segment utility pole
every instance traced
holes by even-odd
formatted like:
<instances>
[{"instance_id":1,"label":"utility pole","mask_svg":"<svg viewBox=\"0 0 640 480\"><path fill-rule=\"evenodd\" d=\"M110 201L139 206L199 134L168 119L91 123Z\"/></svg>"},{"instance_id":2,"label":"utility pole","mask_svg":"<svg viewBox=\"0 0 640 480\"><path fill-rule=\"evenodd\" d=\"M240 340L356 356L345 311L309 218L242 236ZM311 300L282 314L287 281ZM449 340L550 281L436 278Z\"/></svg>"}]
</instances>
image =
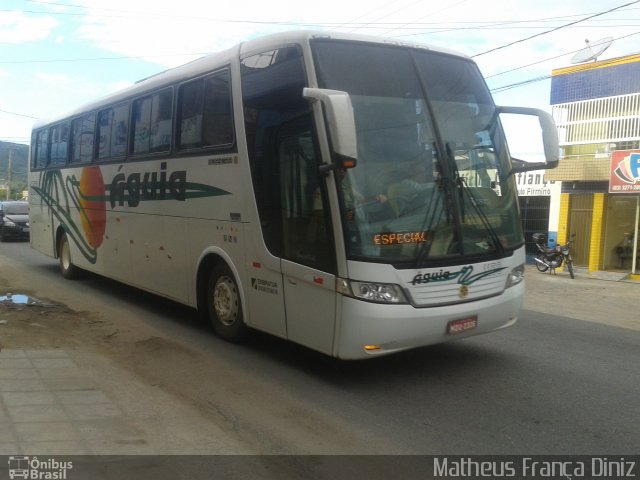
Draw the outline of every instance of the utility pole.
<instances>
[{"instance_id":1,"label":"utility pole","mask_svg":"<svg viewBox=\"0 0 640 480\"><path fill-rule=\"evenodd\" d=\"M12 161L12 156L13 150L9 148L8 165L8 178L7 185L6 200L10 200L11 182Z\"/></svg>"}]
</instances>

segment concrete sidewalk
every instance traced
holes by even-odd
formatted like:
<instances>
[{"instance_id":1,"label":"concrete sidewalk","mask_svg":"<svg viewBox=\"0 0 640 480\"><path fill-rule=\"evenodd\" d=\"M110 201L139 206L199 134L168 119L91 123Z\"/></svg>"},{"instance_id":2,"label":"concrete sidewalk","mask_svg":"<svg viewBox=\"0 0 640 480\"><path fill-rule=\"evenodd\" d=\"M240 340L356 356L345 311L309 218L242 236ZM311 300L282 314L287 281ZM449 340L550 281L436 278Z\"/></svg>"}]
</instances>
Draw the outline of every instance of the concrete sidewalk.
<instances>
[{"instance_id":1,"label":"concrete sidewalk","mask_svg":"<svg viewBox=\"0 0 640 480\"><path fill-rule=\"evenodd\" d=\"M627 273L607 272L589 272L580 268L575 268L575 279L571 279L567 271L555 274L538 272L535 266L526 266L525 280L527 285L524 309L619 327L640 330L640 314L637 309L640 302L640 281L630 280Z\"/></svg>"},{"instance_id":2,"label":"concrete sidewalk","mask_svg":"<svg viewBox=\"0 0 640 480\"><path fill-rule=\"evenodd\" d=\"M97 386L87 373L81 369L65 350L3 349L0 353L0 411L0 454L6 455L45 452L84 454L92 453L97 442L119 439L114 434L114 429L119 429L121 441L127 440L132 443L145 442L134 429L125 432L121 420L122 412Z\"/></svg>"},{"instance_id":3,"label":"concrete sidewalk","mask_svg":"<svg viewBox=\"0 0 640 480\"><path fill-rule=\"evenodd\" d=\"M39 349L4 349L0 350L0 455L173 455L252 454L251 450L240 443L234 435L209 422L204 422L198 412L190 405L153 386L145 383L100 355L73 348Z\"/></svg>"}]
</instances>

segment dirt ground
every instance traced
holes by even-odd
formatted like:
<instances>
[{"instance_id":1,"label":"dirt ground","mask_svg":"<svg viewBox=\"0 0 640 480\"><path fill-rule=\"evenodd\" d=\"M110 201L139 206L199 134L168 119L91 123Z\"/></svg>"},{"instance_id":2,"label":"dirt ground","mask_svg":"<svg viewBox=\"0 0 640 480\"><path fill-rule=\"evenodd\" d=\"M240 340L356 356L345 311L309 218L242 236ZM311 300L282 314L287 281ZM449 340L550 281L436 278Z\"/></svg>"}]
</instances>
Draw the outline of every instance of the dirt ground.
<instances>
[{"instance_id":1,"label":"dirt ground","mask_svg":"<svg viewBox=\"0 0 640 480\"><path fill-rule=\"evenodd\" d=\"M28 304L16 303L5 295L0 296L0 349L28 348L43 349L50 349L72 347L89 343L97 345L107 340L109 335L105 327L105 321L98 318L87 312L77 312L63 304L44 298L37 297L31 292L27 292L21 289L20 294L15 294L21 302L23 296L28 296ZM0 291L8 292L4 279L0 278Z\"/></svg>"}]
</instances>

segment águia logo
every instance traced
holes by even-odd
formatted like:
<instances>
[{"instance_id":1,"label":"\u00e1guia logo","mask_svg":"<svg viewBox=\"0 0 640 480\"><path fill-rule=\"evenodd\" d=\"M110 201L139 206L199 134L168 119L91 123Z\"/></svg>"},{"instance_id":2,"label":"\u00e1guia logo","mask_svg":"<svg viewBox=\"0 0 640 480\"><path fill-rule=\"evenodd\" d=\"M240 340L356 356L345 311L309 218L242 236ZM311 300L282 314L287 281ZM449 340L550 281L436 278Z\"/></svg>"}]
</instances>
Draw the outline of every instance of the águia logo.
<instances>
[{"instance_id":1,"label":"\u00e1guia logo","mask_svg":"<svg viewBox=\"0 0 640 480\"><path fill-rule=\"evenodd\" d=\"M182 202L191 199L227 195L231 192L212 186L188 181L186 170L167 171L167 162L161 162L159 171L137 171L125 173L125 165L120 165L113 177L105 183L100 166L94 165L82 168L79 180L75 175L64 176L62 171L57 169L45 171L40 178L39 185L31 187L62 225L70 239L75 243L88 261L92 263L96 262L98 248L102 245L105 235L107 223L107 207L114 211L120 207L138 208L143 202L150 202L172 200ZM80 222L71 214L76 210L79 212Z\"/></svg>"},{"instance_id":2,"label":"\u00e1guia logo","mask_svg":"<svg viewBox=\"0 0 640 480\"><path fill-rule=\"evenodd\" d=\"M456 280L456 283L464 286L468 286L483 278L497 273L505 269L507 267L493 268L474 274L473 275L474 267L470 265L462 267L459 271L455 271L440 269L440 270L427 273L417 273L410 283L415 286L418 285L432 283L437 283Z\"/></svg>"}]
</instances>

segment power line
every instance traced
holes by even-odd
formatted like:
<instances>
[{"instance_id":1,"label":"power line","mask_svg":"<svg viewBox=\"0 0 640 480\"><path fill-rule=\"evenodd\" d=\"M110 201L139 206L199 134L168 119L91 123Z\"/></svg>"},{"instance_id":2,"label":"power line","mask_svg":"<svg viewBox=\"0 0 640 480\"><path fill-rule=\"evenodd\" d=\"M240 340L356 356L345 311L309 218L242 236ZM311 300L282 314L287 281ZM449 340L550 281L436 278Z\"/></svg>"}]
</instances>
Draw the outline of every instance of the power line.
<instances>
[{"instance_id":1,"label":"power line","mask_svg":"<svg viewBox=\"0 0 640 480\"><path fill-rule=\"evenodd\" d=\"M239 19L209 18L199 16L177 15L143 11L113 9L101 7L92 7L96 10L99 10L107 12L122 13L126 15L141 16L147 18L151 16L174 19L179 18L191 20L195 20L225 23L236 23L266 25L277 25L303 27L330 27L334 28L347 27L365 28L374 24L380 19L385 18L408 7L408 5L399 8L393 12L382 16L375 20L368 22L357 23L351 22L302 22L280 21L270 21ZM56 2L50 2L38 1L37 3L43 5L50 5L86 9L87 7L80 5ZM363 15L359 16L358 19L383 8L387 8L392 4L397 3L402 0L393 0L392 2ZM85 13L57 12L51 12L51 14L64 15L89 15ZM124 18L119 16L101 14L96 16L111 18ZM34 13L41 13L50 14L49 12L31 12ZM416 0L412 5L424 0ZM395 25L398 23L394 23L390 25Z\"/></svg>"},{"instance_id":2,"label":"power line","mask_svg":"<svg viewBox=\"0 0 640 480\"><path fill-rule=\"evenodd\" d=\"M429 25L443 25L443 23L451 26L414 33L410 33L402 35L395 35L396 38L409 36L426 35L433 33L444 33L452 31L482 29L502 29L515 28L511 25L526 24L516 28L525 29L536 29L543 28L545 25L531 25L537 23L547 23L579 17L586 15L593 15L599 12L591 12L573 15L566 15L551 17L544 17L535 19L517 20L502 20L468 21L436 22L412 22L412 25L428 26ZM627 18L623 19L596 19L595 22L609 22L639 20L632 18ZM621 9L622 11L638 10L638 8ZM608 27L617 27L622 25L616 24L609 24ZM404 27L404 31L411 28ZM412 29L417 29L422 27L416 27Z\"/></svg>"},{"instance_id":3,"label":"power line","mask_svg":"<svg viewBox=\"0 0 640 480\"><path fill-rule=\"evenodd\" d=\"M22 114L4 110L0 110L0 113L3 113L18 116L32 119L36 120L39 118L33 116Z\"/></svg>"},{"instance_id":4,"label":"power line","mask_svg":"<svg viewBox=\"0 0 640 480\"><path fill-rule=\"evenodd\" d=\"M512 84L506 85L489 90L493 93L499 93L511 89L527 85L541 81L551 78L551 75L542 76L526 80Z\"/></svg>"},{"instance_id":5,"label":"power line","mask_svg":"<svg viewBox=\"0 0 640 480\"><path fill-rule=\"evenodd\" d=\"M452 8L470 0L459 0L458 2L453 4L454 5L449 5L434 12L431 12L417 19L416 21L407 23L407 22L400 24L385 32L381 33L382 36L386 35L400 28L405 28L411 25L415 25L423 19L429 17L436 15L441 12L450 8ZM410 4L413 5L415 4Z\"/></svg>"},{"instance_id":6,"label":"power line","mask_svg":"<svg viewBox=\"0 0 640 480\"><path fill-rule=\"evenodd\" d=\"M404 26L403 30L422 30L418 32L402 34L392 36L395 38L412 37L453 32L458 32L466 30L476 31L497 30L527 30L544 28L543 26L527 25L515 27L511 24L519 22L513 22L500 24L500 23L475 26L455 27L432 28L426 31L421 27L408 28ZM612 23L605 25L575 25L574 28L600 28L639 27L640 23ZM628 21L640 22L640 19L627 19L625 20L615 20L620 22L624 21ZM378 27L363 27L366 28L380 28Z\"/></svg>"},{"instance_id":7,"label":"power line","mask_svg":"<svg viewBox=\"0 0 640 480\"><path fill-rule=\"evenodd\" d=\"M362 22L355 21L399 1L395 0L385 6L380 7L362 15L351 21L344 22L302 22L280 21L267 21L240 19L210 18L198 16L177 15L165 14L143 11L112 9L101 7L94 7L103 11L121 13L126 14L114 18L124 18L128 15L143 15L147 18L150 16L207 21L226 23L240 23L310 27L317 27L338 28L342 27L373 28L384 27L396 29L401 28L405 29L412 25L418 28L422 26L447 24L462 25L469 25L486 24L486 26L506 25L522 23L530 24L536 22L544 22L574 17L579 15L568 15L538 19L516 20L500 20L445 22L420 22L425 16L409 23L403 22L379 22L378 20L385 18L422 0L420 0L400 8L389 14L384 15L377 20ZM88 16L88 13L32 11L22 10L27 13L54 15ZM39 1L38 4L78 8L88 8L84 6L58 2L43 2ZM469 0L462 0L455 4L444 8L436 12L437 13ZM579 21L584 21L610 11L595 14ZM611 11L623 8L636 2L611 9ZM0 11L11 12L16 10L6 9L0 9ZM113 16L101 14L97 16L110 18ZM528 26L522 28L537 28ZM622 20L628 21L628 18Z\"/></svg>"},{"instance_id":8,"label":"power line","mask_svg":"<svg viewBox=\"0 0 640 480\"><path fill-rule=\"evenodd\" d=\"M429 16L432 16L442 12L443 11L454 7L462 3L464 3L469 0L461 0L456 3L455 4L446 6L439 10L435 12L430 13L416 20L418 22ZM382 35L385 35L394 31L398 29L404 28L410 25L414 25L414 22L409 22L411 23L406 23L402 25L397 26L390 30L386 32L383 32Z\"/></svg>"},{"instance_id":9,"label":"power line","mask_svg":"<svg viewBox=\"0 0 640 480\"><path fill-rule=\"evenodd\" d=\"M496 93L526 85L551 78L553 75L546 75L506 85L490 89L490 91ZM591 61L582 65L576 65L574 74L581 71L587 70L591 68ZM605 67L608 65L612 65L618 62L619 58L614 58L606 60L600 61L600 67ZM640 34L640 32L636 33L632 35ZM568 53L574 53L573 51Z\"/></svg>"},{"instance_id":10,"label":"power line","mask_svg":"<svg viewBox=\"0 0 640 480\"><path fill-rule=\"evenodd\" d=\"M531 36L526 38L515 41L486 51L472 56L474 58L485 54L512 46L516 44L562 29L575 24L580 23L595 17L604 15L611 12L640 2L640 0L635 0L635 1L595 14L580 20L575 21Z\"/></svg>"},{"instance_id":11,"label":"power line","mask_svg":"<svg viewBox=\"0 0 640 480\"><path fill-rule=\"evenodd\" d=\"M106 61L138 59L155 58L177 57L190 56L203 56L212 53L208 51L206 52L189 52L169 54L156 54L125 56L103 57L74 58L58 59L26 60L0 60L0 64L20 64L51 63L79 62ZM544 60L493 75L488 77L496 76L543 62L547 61ZM476 29L480 27L461 27L443 31L454 31L467 29L471 28ZM618 38L622 39L639 33L635 33ZM394 37L417 35L419 34L411 34L409 35L397 35ZM558 56L547 59L550 60L567 54L563 54ZM366 27L364 23L363 28L378 28L376 27ZM376 25L394 25L390 23ZM519 23L518 20L512 23ZM472 57L483 55L478 54ZM639 26L637 25L629 25L632 26Z\"/></svg>"},{"instance_id":12,"label":"power line","mask_svg":"<svg viewBox=\"0 0 640 480\"><path fill-rule=\"evenodd\" d=\"M161 55L146 55L128 56L106 57L73 58L63 59L32 60L8 60L6 61L0 60L0 64L21 64L44 63L57 63L70 62L93 61L116 60L144 59L149 58L179 57L188 56L201 56L210 54L212 52L198 52L194 53L165 54Z\"/></svg>"},{"instance_id":13,"label":"power line","mask_svg":"<svg viewBox=\"0 0 640 480\"><path fill-rule=\"evenodd\" d=\"M403 24L392 22L377 22L408 6L405 6L389 14L371 22L356 23L356 22L304 24L300 23L241 20L209 20L236 23L250 23L307 26L323 26L336 25L340 27L349 25L361 28L377 28L381 26L389 26L400 25L400 27L395 27L392 31L398 28L406 29L411 25L430 25L435 22L418 23L423 17L410 24ZM0 64L42 63L88 61L119 60L137 58L164 57L190 55L204 55L210 52L180 54L109 57L73 59L64 59L21 61L0 61ZM475 57L519 43L554 31L581 23L640 2L638 0L601 12L590 14L586 17L526 38L474 55ZM499 27L504 28L508 25L514 24L550 21L574 17L578 15L567 15L569 16L550 17L534 20L521 20L498 22L488 25L484 22L454 22L459 25L476 25L471 27L452 28L451 30L462 30L470 28L494 28ZM549 77L539 77L514 84L498 87L492 91L501 91L506 89L513 88L544 79ZM497 76L566 55L564 54L486 77L489 78ZM61 6L75 8L85 8L84 6L55 2L37 2L40 4ZM144 13L132 11L100 8L104 11L122 12L135 15ZM65 12L70 15L87 15L77 13ZM36 118L27 115L15 114L29 118ZM0 112L11 114L15 113L0 110ZM457 5L467 0L461 0L453 6ZM180 16L184 18L193 18L195 17ZM400 0L396 0L390 3L396 3ZM166 16L157 13L156 16ZM199 17L202 21L208 19ZM373 10L378 12L381 8ZM637 8L631 8L630 10L637 10ZM365 14L357 18L363 18ZM635 35L639 32L627 36Z\"/></svg>"},{"instance_id":14,"label":"power line","mask_svg":"<svg viewBox=\"0 0 640 480\"><path fill-rule=\"evenodd\" d=\"M542 60L508 70L498 73L491 75L485 77L485 80L491 78L522 69L524 68L542 63L562 57L568 55L572 53L576 53L583 48L575 50L555 56L546 58ZM640 34L640 32L637 32L620 37L615 38L614 41L619 40Z\"/></svg>"},{"instance_id":15,"label":"power line","mask_svg":"<svg viewBox=\"0 0 640 480\"><path fill-rule=\"evenodd\" d=\"M361 28L365 28L370 26L374 24L380 20L381 20L390 16L404 9L421 2L423 0L418 0L408 5L403 6L383 16L369 22L362 26L357 27L351 30L351 32L355 31ZM393 2L391 3L395 3L397 2Z\"/></svg>"},{"instance_id":16,"label":"power line","mask_svg":"<svg viewBox=\"0 0 640 480\"><path fill-rule=\"evenodd\" d=\"M350 21L340 23L331 27L332 29L351 26L358 23L355 21L366 17L368 15L372 14L389 6L394 3L396 3L400 0L394 0L389 4L383 5L373 10L363 14ZM369 23L369 22L363 24L363 28Z\"/></svg>"},{"instance_id":17,"label":"power line","mask_svg":"<svg viewBox=\"0 0 640 480\"><path fill-rule=\"evenodd\" d=\"M425 22L415 21L410 23L402 22L380 22L376 20L359 22L354 21L369 14L365 14L351 21L319 22L264 21L255 20L229 19L183 16L174 16L154 14L159 17L176 18L222 23L241 23L263 25L273 25L312 28L329 28L333 29L340 28L369 29L392 28L384 34L398 29L409 30L421 30L420 32L397 35L393 37L412 36L463 30L480 29L502 29L513 28L512 25L525 24L516 28L525 29L532 29L543 28L544 25L531 25L537 23L547 23L577 16L577 15L525 20L505 20L433 22ZM52 12L21 10L25 13L55 15L87 16L87 13ZM640 20L635 18L596 20L609 22L636 21ZM104 18L127 18L126 14L120 16L98 15ZM423 29L442 24L451 25L451 27L431 28L427 31ZM130 15L142 15L142 13L130 11ZM626 25L612 24L608 26L637 26L635 25ZM0 9L0 12L11 12L15 10ZM378 19L386 18L392 14L388 14ZM381 9L375 9L372 13Z\"/></svg>"}]
</instances>

